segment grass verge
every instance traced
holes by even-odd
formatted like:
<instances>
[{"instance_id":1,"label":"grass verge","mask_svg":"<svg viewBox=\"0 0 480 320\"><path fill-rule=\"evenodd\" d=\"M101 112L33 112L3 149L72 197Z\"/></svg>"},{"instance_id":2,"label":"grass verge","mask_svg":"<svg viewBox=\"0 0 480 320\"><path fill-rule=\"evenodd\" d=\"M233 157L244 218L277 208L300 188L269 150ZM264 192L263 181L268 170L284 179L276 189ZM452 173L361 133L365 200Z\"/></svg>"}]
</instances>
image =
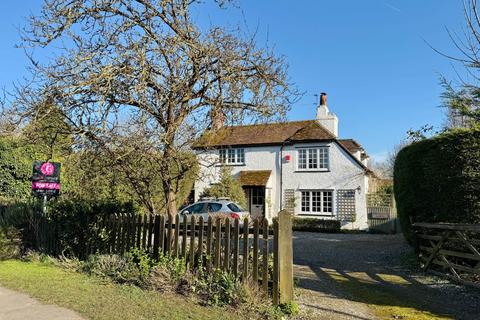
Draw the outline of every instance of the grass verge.
<instances>
[{"instance_id":1,"label":"grass verge","mask_svg":"<svg viewBox=\"0 0 480 320\"><path fill-rule=\"evenodd\" d=\"M134 286L115 284L107 281L66 270L50 265L37 262L24 262L12 260L0 262L0 285L10 289L18 290L28 294L46 303L54 304L71 309L90 319L210 319L239 319L238 316L222 308L208 307L203 307L188 299L172 294L161 294L157 292L144 290Z\"/></svg>"}]
</instances>

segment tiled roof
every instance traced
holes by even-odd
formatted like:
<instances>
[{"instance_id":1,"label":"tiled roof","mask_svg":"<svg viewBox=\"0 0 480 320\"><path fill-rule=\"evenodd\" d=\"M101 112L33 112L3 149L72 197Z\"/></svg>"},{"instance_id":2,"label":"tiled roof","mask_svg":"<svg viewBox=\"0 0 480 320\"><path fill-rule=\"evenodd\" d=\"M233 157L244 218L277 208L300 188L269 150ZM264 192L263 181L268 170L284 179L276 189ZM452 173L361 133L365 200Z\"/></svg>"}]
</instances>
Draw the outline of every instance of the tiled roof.
<instances>
[{"instance_id":1,"label":"tiled roof","mask_svg":"<svg viewBox=\"0 0 480 320\"><path fill-rule=\"evenodd\" d=\"M358 142L353 139L338 139L337 141L346 149L352 154L355 154L355 152L360 151L360 156L362 161L370 157L367 154L364 149Z\"/></svg>"},{"instance_id":2,"label":"tiled roof","mask_svg":"<svg viewBox=\"0 0 480 320\"><path fill-rule=\"evenodd\" d=\"M232 126L227 126L215 131L206 131L199 140L193 144L193 149L201 149L243 146L276 145L280 145L286 143L301 142L328 141L336 141L351 157L355 161L368 172L372 173L361 161L354 156L355 151L364 149L354 139L336 139L336 137L316 120L305 120L303 121L298 121L250 125Z\"/></svg>"},{"instance_id":3,"label":"tiled roof","mask_svg":"<svg viewBox=\"0 0 480 320\"><path fill-rule=\"evenodd\" d=\"M243 186L266 186L266 185L271 174L271 170L248 170L246 171L240 171L239 176L239 183Z\"/></svg>"},{"instance_id":4,"label":"tiled roof","mask_svg":"<svg viewBox=\"0 0 480 320\"><path fill-rule=\"evenodd\" d=\"M338 139L338 142L343 146L350 152L353 153L359 150L363 150L363 149L359 143L352 139Z\"/></svg>"},{"instance_id":5,"label":"tiled roof","mask_svg":"<svg viewBox=\"0 0 480 320\"><path fill-rule=\"evenodd\" d=\"M305 121L297 121L277 123L237 126L230 126L222 128L214 132L212 131L206 133L202 137L193 147L199 149L213 147L221 147L245 145L264 145L281 144L285 142L302 142L324 140L332 140L336 137L315 120L307 120Z\"/></svg>"}]
</instances>

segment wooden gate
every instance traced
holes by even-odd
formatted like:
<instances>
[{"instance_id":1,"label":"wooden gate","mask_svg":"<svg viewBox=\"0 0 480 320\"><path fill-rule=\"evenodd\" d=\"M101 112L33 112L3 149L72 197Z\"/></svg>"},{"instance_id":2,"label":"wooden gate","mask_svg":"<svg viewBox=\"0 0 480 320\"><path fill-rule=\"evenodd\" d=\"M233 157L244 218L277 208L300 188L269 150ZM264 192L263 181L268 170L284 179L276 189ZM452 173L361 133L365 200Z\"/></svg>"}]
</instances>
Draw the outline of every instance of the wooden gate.
<instances>
[{"instance_id":1,"label":"wooden gate","mask_svg":"<svg viewBox=\"0 0 480 320\"><path fill-rule=\"evenodd\" d=\"M393 194L389 193L373 193L371 194L367 194L367 213L369 230L384 233L396 233L400 231L399 222L397 216L395 203L394 199Z\"/></svg>"},{"instance_id":2,"label":"wooden gate","mask_svg":"<svg viewBox=\"0 0 480 320\"><path fill-rule=\"evenodd\" d=\"M437 270L445 273L457 280L478 285L480 278L480 225L476 224L430 223L414 223L416 239L416 247L420 259L422 270Z\"/></svg>"}]
</instances>

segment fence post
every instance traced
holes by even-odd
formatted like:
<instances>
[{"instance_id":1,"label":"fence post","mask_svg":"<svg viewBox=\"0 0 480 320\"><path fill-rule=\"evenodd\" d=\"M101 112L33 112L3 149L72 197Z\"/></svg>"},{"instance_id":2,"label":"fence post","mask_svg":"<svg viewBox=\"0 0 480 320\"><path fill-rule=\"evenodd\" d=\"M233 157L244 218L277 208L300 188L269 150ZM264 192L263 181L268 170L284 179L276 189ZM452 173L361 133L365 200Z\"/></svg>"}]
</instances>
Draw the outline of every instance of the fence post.
<instances>
[{"instance_id":1,"label":"fence post","mask_svg":"<svg viewBox=\"0 0 480 320\"><path fill-rule=\"evenodd\" d=\"M274 281L278 279L278 287L279 299L277 300L279 304L289 303L289 302L293 301L293 254L292 231L292 214L286 210L281 210L278 216L278 222L276 236L279 238L275 240L277 244L275 247L276 263L278 267L278 277Z\"/></svg>"},{"instance_id":2,"label":"fence post","mask_svg":"<svg viewBox=\"0 0 480 320\"><path fill-rule=\"evenodd\" d=\"M269 229L268 221L265 217L262 223L262 234L264 242L263 243L263 254L262 263L263 267L262 272L262 287L265 294L268 294L268 278L269 274L268 269L268 263L269 255L268 257L269 247L269 234L268 227Z\"/></svg>"},{"instance_id":3,"label":"fence post","mask_svg":"<svg viewBox=\"0 0 480 320\"><path fill-rule=\"evenodd\" d=\"M172 255L176 258L178 258L179 254L179 247L180 229L180 216L177 214L175 217L175 230L173 248L174 254Z\"/></svg>"},{"instance_id":4,"label":"fence post","mask_svg":"<svg viewBox=\"0 0 480 320\"><path fill-rule=\"evenodd\" d=\"M253 281L257 286L258 284L258 250L259 230L259 220L257 217L254 221L254 225L253 250L253 262L252 271Z\"/></svg>"},{"instance_id":5,"label":"fence post","mask_svg":"<svg viewBox=\"0 0 480 320\"><path fill-rule=\"evenodd\" d=\"M273 305L280 305L279 298L279 240L279 227L278 218L273 220L273 230L274 234L273 239L273 270L272 287Z\"/></svg>"}]
</instances>

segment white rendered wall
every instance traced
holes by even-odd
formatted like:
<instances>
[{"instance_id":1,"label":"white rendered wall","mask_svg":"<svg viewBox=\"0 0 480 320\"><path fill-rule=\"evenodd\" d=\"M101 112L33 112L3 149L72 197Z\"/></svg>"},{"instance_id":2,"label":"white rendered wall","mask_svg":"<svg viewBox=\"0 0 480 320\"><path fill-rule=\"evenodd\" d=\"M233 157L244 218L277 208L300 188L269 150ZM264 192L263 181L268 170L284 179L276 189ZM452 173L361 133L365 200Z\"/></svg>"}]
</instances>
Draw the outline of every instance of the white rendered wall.
<instances>
[{"instance_id":1,"label":"white rendered wall","mask_svg":"<svg viewBox=\"0 0 480 320\"><path fill-rule=\"evenodd\" d=\"M245 152L245 165L238 165L232 166L232 175L237 176L240 171L249 170L271 170L272 173L266 187L265 213L269 220L279 212L282 201L281 190L291 189L295 190L295 215L300 214L300 208L301 190L333 190L333 207L334 215L332 219L337 218L336 189L356 189L356 221L352 223L344 223L342 228L349 229L367 229L366 194L368 187L368 178L363 168L357 163L336 143L312 143L285 146L281 152L281 146L268 146L244 148ZM297 148L308 146L329 146L330 170L325 172L297 171ZM195 185L195 201L207 186L218 181L220 170L218 152L217 150L209 150L205 151L198 151L198 157L200 164L200 176ZM283 156L282 179L280 179L280 152ZM290 162L285 161L285 155L290 155Z\"/></svg>"},{"instance_id":2,"label":"white rendered wall","mask_svg":"<svg viewBox=\"0 0 480 320\"><path fill-rule=\"evenodd\" d=\"M265 199L265 212L266 216L269 220L277 214L279 210L277 198L277 192L279 185L278 181L279 163L280 163L279 156L280 146L266 146L264 147L255 147L251 148L247 147L243 148L245 152L245 165L232 165L232 175L238 177L239 171L252 170L271 170L272 172L266 186ZM206 187L219 181L220 168L218 150L199 150L196 157L199 159L200 169L199 179L195 182L195 202Z\"/></svg>"},{"instance_id":3,"label":"white rendered wall","mask_svg":"<svg viewBox=\"0 0 480 320\"><path fill-rule=\"evenodd\" d=\"M326 105L319 105L317 108L317 116L316 118L319 123L324 127L330 131L335 137L338 137L338 117L333 113L329 112L328 106Z\"/></svg>"},{"instance_id":4,"label":"white rendered wall","mask_svg":"<svg viewBox=\"0 0 480 320\"><path fill-rule=\"evenodd\" d=\"M284 163L283 168L283 190L288 189L295 189L295 215L301 215L301 190L333 190L333 208L334 214L333 219L336 219L337 212L336 199L336 189L352 189L356 190L355 198L356 216L356 221L352 223L345 223L342 227L348 229L366 229L368 226L367 221L366 204L367 178L364 169L357 163L340 147L335 143L316 143L312 144L298 144L294 146L287 146L284 151L284 156L289 154L292 160L288 163ZM329 146L330 170L313 172L297 170L297 148L308 146ZM325 219L324 216L319 218ZM316 217L312 215L308 217Z\"/></svg>"}]
</instances>

